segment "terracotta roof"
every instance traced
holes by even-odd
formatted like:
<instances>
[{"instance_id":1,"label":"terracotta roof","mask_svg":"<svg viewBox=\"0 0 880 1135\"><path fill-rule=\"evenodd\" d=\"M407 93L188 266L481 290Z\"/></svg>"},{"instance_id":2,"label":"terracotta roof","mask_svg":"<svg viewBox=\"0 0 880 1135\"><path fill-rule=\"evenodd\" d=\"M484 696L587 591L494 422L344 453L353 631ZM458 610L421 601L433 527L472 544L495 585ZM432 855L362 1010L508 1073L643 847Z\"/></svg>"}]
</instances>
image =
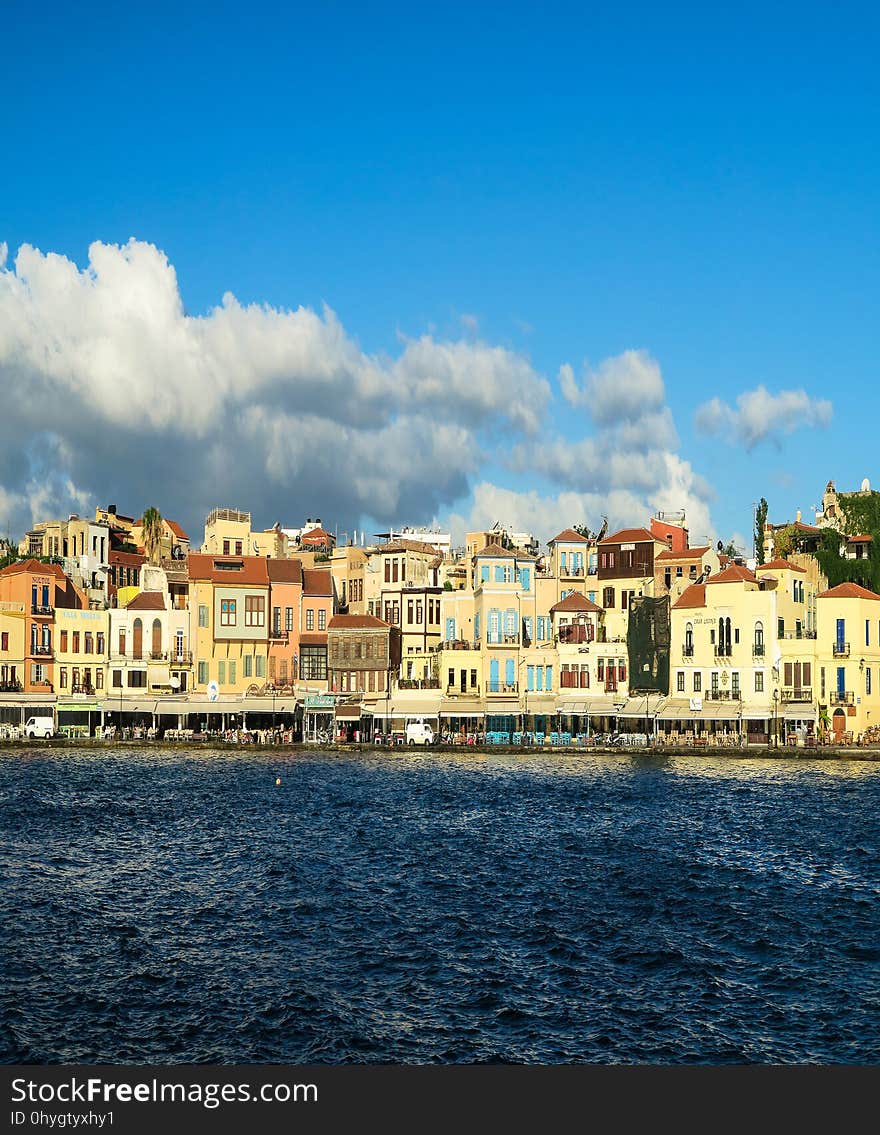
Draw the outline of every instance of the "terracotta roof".
<instances>
[{"instance_id":1,"label":"terracotta roof","mask_svg":"<svg viewBox=\"0 0 880 1135\"><path fill-rule=\"evenodd\" d=\"M740 582L759 582L756 576L746 568L740 565L733 563L722 571L709 577L707 581L708 584Z\"/></svg>"},{"instance_id":2,"label":"terracotta roof","mask_svg":"<svg viewBox=\"0 0 880 1135\"><path fill-rule=\"evenodd\" d=\"M547 543L551 545L562 542L570 543L574 542L581 543L589 543L588 539L571 528L567 528L561 532Z\"/></svg>"},{"instance_id":3,"label":"terracotta roof","mask_svg":"<svg viewBox=\"0 0 880 1135\"><path fill-rule=\"evenodd\" d=\"M579 592L575 591L570 594L550 608L551 612L563 611L561 612L592 611L601 612L603 609Z\"/></svg>"},{"instance_id":4,"label":"terracotta roof","mask_svg":"<svg viewBox=\"0 0 880 1135\"><path fill-rule=\"evenodd\" d=\"M868 534L861 534L846 538L848 543L858 543L873 542L873 537Z\"/></svg>"},{"instance_id":5,"label":"terracotta roof","mask_svg":"<svg viewBox=\"0 0 880 1135\"><path fill-rule=\"evenodd\" d=\"M777 531L789 527L793 527L797 530L810 533L821 534L823 530L822 528L808 525L800 521L787 522L771 526L772 530Z\"/></svg>"},{"instance_id":6,"label":"terracotta roof","mask_svg":"<svg viewBox=\"0 0 880 1135\"><path fill-rule=\"evenodd\" d=\"M181 526L174 521L166 518L165 521L168 526L174 535L183 540L189 541L189 538Z\"/></svg>"},{"instance_id":7,"label":"terracotta roof","mask_svg":"<svg viewBox=\"0 0 880 1135\"><path fill-rule=\"evenodd\" d=\"M710 551L710 546L701 546L688 548L678 551L669 550L659 553L654 560L684 560L701 558L705 554Z\"/></svg>"},{"instance_id":8,"label":"terracotta roof","mask_svg":"<svg viewBox=\"0 0 880 1135\"><path fill-rule=\"evenodd\" d=\"M496 542L490 542L484 546L481 550L476 553L477 557L493 557L514 558L516 552L504 548Z\"/></svg>"},{"instance_id":9,"label":"terracotta roof","mask_svg":"<svg viewBox=\"0 0 880 1135\"><path fill-rule=\"evenodd\" d=\"M806 573L806 568L797 565L783 558L776 558L762 565L758 565L756 571L762 571L767 569L796 571Z\"/></svg>"},{"instance_id":10,"label":"terracotta roof","mask_svg":"<svg viewBox=\"0 0 880 1135\"><path fill-rule=\"evenodd\" d=\"M699 608L705 606L705 584L692 584L684 590L681 596L673 606L673 609L688 608Z\"/></svg>"},{"instance_id":11,"label":"terracotta roof","mask_svg":"<svg viewBox=\"0 0 880 1135\"><path fill-rule=\"evenodd\" d=\"M857 584L850 582L844 582L818 595L819 599L827 598L844 599L854 598L855 599L880 600L880 595L873 592Z\"/></svg>"},{"instance_id":12,"label":"terracotta roof","mask_svg":"<svg viewBox=\"0 0 880 1135\"><path fill-rule=\"evenodd\" d=\"M331 618L329 624L329 630L377 629L389 630L391 625L374 616L368 615L336 615Z\"/></svg>"},{"instance_id":13,"label":"terracotta roof","mask_svg":"<svg viewBox=\"0 0 880 1135\"><path fill-rule=\"evenodd\" d=\"M620 530L602 540L599 545L641 542L648 541L652 543L657 542L663 543L662 539L656 536L644 528L630 528Z\"/></svg>"},{"instance_id":14,"label":"terracotta roof","mask_svg":"<svg viewBox=\"0 0 880 1135\"><path fill-rule=\"evenodd\" d=\"M404 551L410 551L430 555L434 558L437 554L437 547L430 543L402 538L398 538L377 546L376 551L381 554L396 553Z\"/></svg>"},{"instance_id":15,"label":"terracotta roof","mask_svg":"<svg viewBox=\"0 0 880 1135\"><path fill-rule=\"evenodd\" d=\"M313 541L322 541L327 539L334 540L333 535L321 527L317 527L302 534L301 538L302 542L308 540Z\"/></svg>"},{"instance_id":16,"label":"terracotta roof","mask_svg":"<svg viewBox=\"0 0 880 1135\"><path fill-rule=\"evenodd\" d=\"M289 583L303 585L303 570L301 561L297 559L284 559L270 558L266 561L269 580L273 583Z\"/></svg>"},{"instance_id":17,"label":"terracotta roof","mask_svg":"<svg viewBox=\"0 0 880 1135\"><path fill-rule=\"evenodd\" d=\"M216 583L232 586L245 585L268 586L267 558L251 556L217 556L199 553L189 553L188 558L190 579L211 580ZM216 564L241 565L233 568L216 568Z\"/></svg>"},{"instance_id":18,"label":"terracotta roof","mask_svg":"<svg viewBox=\"0 0 880 1135\"><path fill-rule=\"evenodd\" d=\"M159 592L141 592L126 605L126 609L131 610L151 610L162 611L166 610L164 593Z\"/></svg>"},{"instance_id":19,"label":"terracotta roof","mask_svg":"<svg viewBox=\"0 0 880 1135\"><path fill-rule=\"evenodd\" d=\"M0 575L13 575L23 573L29 573L53 576L57 579L67 579L67 577L59 564L44 564L31 557L8 565L0 571Z\"/></svg>"},{"instance_id":20,"label":"terracotta roof","mask_svg":"<svg viewBox=\"0 0 880 1135\"><path fill-rule=\"evenodd\" d=\"M144 555L137 553L133 553L116 550L110 550L108 561L111 564L116 564L126 566L139 566L144 563L145 559Z\"/></svg>"},{"instance_id":21,"label":"terracotta roof","mask_svg":"<svg viewBox=\"0 0 880 1135\"><path fill-rule=\"evenodd\" d=\"M309 632L300 634L300 643L303 645L327 645L327 636L326 632L316 633Z\"/></svg>"},{"instance_id":22,"label":"terracotta roof","mask_svg":"<svg viewBox=\"0 0 880 1135\"><path fill-rule=\"evenodd\" d=\"M304 595L311 596L333 596L332 576L329 569L302 568Z\"/></svg>"}]
</instances>

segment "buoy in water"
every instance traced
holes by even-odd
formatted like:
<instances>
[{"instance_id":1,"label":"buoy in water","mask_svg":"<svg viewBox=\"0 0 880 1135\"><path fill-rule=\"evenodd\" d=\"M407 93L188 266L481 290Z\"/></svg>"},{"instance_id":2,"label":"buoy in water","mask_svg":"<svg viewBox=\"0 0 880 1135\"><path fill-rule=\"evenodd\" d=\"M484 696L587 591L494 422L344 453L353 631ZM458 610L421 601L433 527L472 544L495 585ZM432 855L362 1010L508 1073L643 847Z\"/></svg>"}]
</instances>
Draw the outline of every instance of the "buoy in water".
<instances>
[{"instance_id":1,"label":"buoy in water","mask_svg":"<svg viewBox=\"0 0 880 1135\"><path fill-rule=\"evenodd\" d=\"M281 784L281 778L277 777L275 782L276 786L280 786Z\"/></svg>"}]
</instances>

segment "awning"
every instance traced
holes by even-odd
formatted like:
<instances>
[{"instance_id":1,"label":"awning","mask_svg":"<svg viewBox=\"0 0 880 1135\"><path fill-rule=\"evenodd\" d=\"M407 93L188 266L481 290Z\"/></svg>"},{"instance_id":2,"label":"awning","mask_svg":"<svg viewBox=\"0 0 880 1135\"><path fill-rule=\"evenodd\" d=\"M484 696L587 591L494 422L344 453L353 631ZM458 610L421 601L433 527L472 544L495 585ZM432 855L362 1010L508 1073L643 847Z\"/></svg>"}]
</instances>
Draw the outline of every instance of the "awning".
<instances>
[{"instance_id":1,"label":"awning","mask_svg":"<svg viewBox=\"0 0 880 1135\"><path fill-rule=\"evenodd\" d=\"M642 718L656 716L661 704L665 699L665 695L657 694L649 694L642 696L635 695L628 697L617 713L621 717L631 717Z\"/></svg>"},{"instance_id":2,"label":"awning","mask_svg":"<svg viewBox=\"0 0 880 1135\"><path fill-rule=\"evenodd\" d=\"M789 704L785 706L781 715L786 720L804 720L814 721L816 718L816 710L815 706L809 703L801 703L799 704Z\"/></svg>"},{"instance_id":3,"label":"awning","mask_svg":"<svg viewBox=\"0 0 880 1135\"><path fill-rule=\"evenodd\" d=\"M444 699L440 713L440 717L451 718L480 718L484 716L485 712L480 701L475 699L463 699Z\"/></svg>"},{"instance_id":4,"label":"awning","mask_svg":"<svg viewBox=\"0 0 880 1135\"><path fill-rule=\"evenodd\" d=\"M583 701L574 701L568 702L557 702L557 712L561 714L580 716L588 714L588 703Z\"/></svg>"},{"instance_id":5,"label":"awning","mask_svg":"<svg viewBox=\"0 0 880 1135\"><path fill-rule=\"evenodd\" d=\"M742 717L745 720L768 720L773 718L773 710L771 706L762 706L743 706Z\"/></svg>"},{"instance_id":6,"label":"awning","mask_svg":"<svg viewBox=\"0 0 880 1135\"><path fill-rule=\"evenodd\" d=\"M534 714L555 714L557 711L557 696L551 693L542 695L531 692L526 697L527 706L525 710L529 715Z\"/></svg>"},{"instance_id":7,"label":"awning","mask_svg":"<svg viewBox=\"0 0 880 1135\"><path fill-rule=\"evenodd\" d=\"M358 704L342 704L335 707L335 715L337 720L359 720L364 714L362 707Z\"/></svg>"},{"instance_id":8,"label":"awning","mask_svg":"<svg viewBox=\"0 0 880 1135\"><path fill-rule=\"evenodd\" d=\"M58 712L83 712L81 711L95 712L99 711L100 707L96 701L83 702L57 703L56 708Z\"/></svg>"},{"instance_id":9,"label":"awning","mask_svg":"<svg viewBox=\"0 0 880 1135\"><path fill-rule=\"evenodd\" d=\"M429 716L438 717L440 709L440 695L438 691L433 692L415 691L412 697L406 696L406 691L402 697L400 691L395 691L393 696L391 713L395 716Z\"/></svg>"}]
</instances>

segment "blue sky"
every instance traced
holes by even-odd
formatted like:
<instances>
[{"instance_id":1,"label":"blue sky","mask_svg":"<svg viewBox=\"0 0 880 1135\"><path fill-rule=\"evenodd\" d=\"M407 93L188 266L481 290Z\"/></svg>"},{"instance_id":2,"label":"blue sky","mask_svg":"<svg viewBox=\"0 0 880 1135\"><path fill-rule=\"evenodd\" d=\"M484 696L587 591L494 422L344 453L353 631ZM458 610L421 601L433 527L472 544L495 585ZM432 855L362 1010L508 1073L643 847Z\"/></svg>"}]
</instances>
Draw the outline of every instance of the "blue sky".
<instances>
[{"instance_id":1,"label":"blue sky","mask_svg":"<svg viewBox=\"0 0 880 1135\"><path fill-rule=\"evenodd\" d=\"M545 540L566 523L643 522L655 507L687 507L694 535L750 538L752 501L766 495L773 520L811 514L829 477L845 490L875 479L877 297L880 293L877 10L864 6L477 5L186 5L43 7L13 3L0 10L4 55L4 175L0 182L0 239L9 249L0 282L0 374L8 408L0 433L0 522L17 536L33 518L112 501L133 512L154 503L198 534L205 511L217 503L252 509L256 523L297 525L314 514L342 530L438 520L457 529L495 520L533 528ZM120 248L97 269L88 251L95 242ZM228 292L236 299L220 321L212 314Z\"/></svg>"}]
</instances>

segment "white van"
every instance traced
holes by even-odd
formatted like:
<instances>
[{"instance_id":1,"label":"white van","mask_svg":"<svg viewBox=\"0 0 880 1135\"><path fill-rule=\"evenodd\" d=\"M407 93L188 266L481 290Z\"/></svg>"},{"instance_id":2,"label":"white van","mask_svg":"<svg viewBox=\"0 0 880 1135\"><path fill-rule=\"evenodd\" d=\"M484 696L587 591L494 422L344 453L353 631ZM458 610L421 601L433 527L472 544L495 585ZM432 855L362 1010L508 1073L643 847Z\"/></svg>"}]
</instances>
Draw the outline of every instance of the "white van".
<instances>
[{"instance_id":1,"label":"white van","mask_svg":"<svg viewBox=\"0 0 880 1135\"><path fill-rule=\"evenodd\" d=\"M25 736L29 738L49 738L53 736L55 731L54 726L54 718L51 716L41 716L37 717L30 717L26 722L24 729Z\"/></svg>"},{"instance_id":2,"label":"white van","mask_svg":"<svg viewBox=\"0 0 880 1135\"><path fill-rule=\"evenodd\" d=\"M427 723L420 721L412 721L406 723L405 732L405 739L407 744L424 744L429 745L434 742L434 733L432 727Z\"/></svg>"}]
</instances>

